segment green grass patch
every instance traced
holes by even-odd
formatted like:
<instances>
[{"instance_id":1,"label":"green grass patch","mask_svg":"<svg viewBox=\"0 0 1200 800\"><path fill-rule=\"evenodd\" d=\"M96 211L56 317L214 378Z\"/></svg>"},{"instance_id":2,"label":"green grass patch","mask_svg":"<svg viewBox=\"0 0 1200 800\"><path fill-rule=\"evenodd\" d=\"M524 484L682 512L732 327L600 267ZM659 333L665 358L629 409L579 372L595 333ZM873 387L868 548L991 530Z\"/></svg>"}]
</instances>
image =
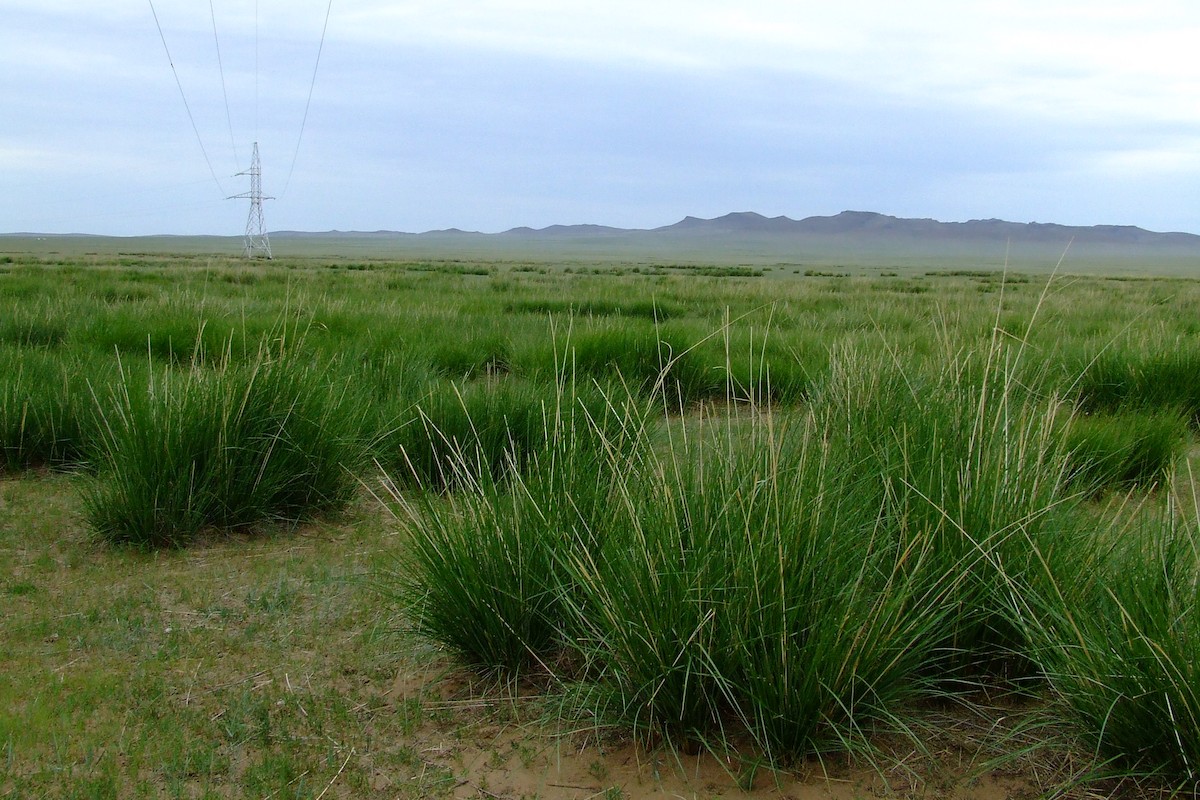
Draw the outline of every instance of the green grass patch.
<instances>
[{"instance_id":1,"label":"green grass patch","mask_svg":"<svg viewBox=\"0 0 1200 800\"><path fill-rule=\"evenodd\" d=\"M1070 480L1086 491L1097 494L1113 491L1143 490L1166 484L1171 476L1173 467L1183 454L1191 437L1187 420L1176 411L1148 411L1136 412L1126 410L1107 414L1079 415L1070 420L1066 446L1070 449Z\"/></svg>"},{"instance_id":2,"label":"green grass patch","mask_svg":"<svg viewBox=\"0 0 1200 800\"><path fill-rule=\"evenodd\" d=\"M747 733L776 764L863 740L864 733L884 723L917 689L916 672L934 658L937 628L944 623L946 605L938 600L950 587L918 571L904 572L902 563L922 561L921 549L903 550L883 532L870 488L808 418L769 423L763 419L697 436L684 453L616 465L611 474L614 499L587 528L602 531L600 548L576 548L566 557L569 639L581 652L585 682L574 700L588 717L617 722L643 740L665 737L679 746L706 745L718 748Z\"/></svg>"},{"instance_id":3,"label":"green grass patch","mask_svg":"<svg viewBox=\"0 0 1200 800\"><path fill-rule=\"evenodd\" d=\"M530 761L525 721L551 707L553 732L584 730L618 760L659 765L663 750L628 750L628 741L710 747L749 786L757 765L810 767L812 751L868 794L900 765L946 793L962 771L936 754L988 765L979 743L1040 794L1065 765L1148 777L1145 788L1186 784L1196 766L1191 688L1195 526L1164 485L1191 488L1170 458L1189 444L1197 321L1178 311L1200 302L1200 280L1060 281L1040 292L981 274L919 274L969 265L885 261L899 282L820 258L800 266L838 271L812 279L776 266L763 278L656 263L400 262L369 258L242 263L216 256L73 256L17 257L0 276L0 426L6 473L0 481L0 552L7 652L0 692L0 792L21 796L403 796L529 793L503 778ZM378 486L366 453L391 472L401 523L377 515L363 486ZM613 765L591 751L597 768L555 781L605 791ZM96 525L114 541L196 545L175 550L96 546ZM1020 704L984 700L1013 685L1034 690ZM508 741L479 745L498 725L520 740L509 761ZM500 699L495 675L534 677ZM355 576L385 574L389 592L371 593ZM1144 523L1112 522L1119 504L1139 508ZM438 648L491 675L451 670ZM27 469L45 466L96 467L71 477ZM278 350L279 325L306 330ZM855 753L880 766L863 780ZM927 776L909 756L917 751L934 762ZM907 729L917 743L876 732Z\"/></svg>"},{"instance_id":4,"label":"green grass patch","mask_svg":"<svg viewBox=\"0 0 1200 800\"><path fill-rule=\"evenodd\" d=\"M977 354L952 355L933 369L911 369L898 360L849 354L836 358L827 387L814 399L814 409L840 451L877 485L878 499L889 535L899 542L930 542L931 551L920 567L937 575L958 574L965 576L945 600L955 609L938 631L947 660L938 667L943 676L1021 673L1030 670L1022 636L1011 620L1005 576L1021 576L1036 565L1027 542L1051 543L1070 525L1071 494L1065 490L1067 452L1055 423L1059 403L1030 395L1018 381L1017 352L997 346Z\"/></svg>"},{"instance_id":5,"label":"green grass patch","mask_svg":"<svg viewBox=\"0 0 1200 800\"><path fill-rule=\"evenodd\" d=\"M356 493L356 475L366 454L365 410L354 390L343 382L329 384L320 366L264 351L254 364L209 370L194 368L181 372L152 370L145 384L130 375L101 403L102 434L97 449L99 474L87 496L86 513L91 525L109 541L154 546L185 544L205 527L233 528L266 522L292 522L344 506Z\"/></svg>"},{"instance_id":6,"label":"green grass patch","mask_svg":"<svg viewBox=\"0 0 1200 800\"><path fill-rule=\"evenodd\" d=\"M1109 412L1126 409L1153 412L1174 411L1185 415L1193 426L1200 425L1200 347L1192 337L1172 341L1168 340L1153 348L1150 342L1136 346L1114 345L1091 359L1079 378L1078 387L1081 407L1088 411Z\"/></svg>"},{"instance_id":7,"label":"green grass patch","mask_svg":"<svg viewBox=\"0 0 1200 800\"><path fill-rule=\"evenodd\" d=\"M1039 662L1062 708L1104 763L1103 771L1120 776L1154 777L1184 793L1193 790L1200 761L1200 681L1195 654L1200 635L1200 531L1169 511L1133 514L1109 524L1100 537L1100 543L1070 558L1048 558L1033 588L1021 589L1023 618Z\"/></svg>"},{"instance_id":8,"label":"green grass patch","mask_svg":"<svg viewBox=\"0 0 1200 800\"><path fill-rule=\"evenodd\" d=\"M441 486L452 485L460 490L445 498L425 492L413 500L391 486L399 517L411 536L411 546L401 553L386 591L395 596L413 620L412 627L476 669L509 677L528 671L553 672L549 665L564 645L561 561L567 552L596 546L595 526L608 496L609 457L627 450L622 441L640 424L632 405L607 404L598 413L561 391L548 405L523 410L536 429L524 432L537 446L516 451L517 431L506 425L497 430L499 446L489 454L479 430L473 427L465 445L432 426L430 444L445 443L433 475ZM502 457L499 473L511 479L502 483L493 464L478 462L490 455ZM465 397L457 394L467 426L475 425ZM483 401L493 404L498 396L489 392ZM479 424L497 424L479 414Z\"/></svg>"},{"instance_id":9,"label":"green grass patch","mask_svg":"<svg viewBox=\"0 0 1200 800\"><path fill-rule=\"evenodd\" d=\"M486 482L502 482L508 477L525 472L568 434L575 446L598 448L609 429L623 422L607 394L599 387L513 378L490 381L435 383L396 420L377 446L381 462L399 483L438 491Z\"/></svg>"},{"instance_id":10,"label":"green grass patch","mask_svg":"<svg viewBox=\"0 0 1200 800\"><path fill-rule=\"evenodd\" d=\"M645 319L651 321L663 321L680 315L680 310L677 305L652 299L634 299L621 301L601 299L571 300L530 299L513 301L505 305L508 312L529 314L588 317L620 317L634 319Z\"/></svg>"},{"instance_id":11,"label":"green grass patch","mask_svg":"<svg viewBox=\"0 0 1200 800\"><path fill-rule=\"evenodd\" d=\"M83 465L98 434L95 407L91 394L93 388L101 391L113 378L106 364L95 358L66 357L36 349L17 349L0 345L0 469L16 470L38 467L69 467Z\"/></svg>"}]
</instances>

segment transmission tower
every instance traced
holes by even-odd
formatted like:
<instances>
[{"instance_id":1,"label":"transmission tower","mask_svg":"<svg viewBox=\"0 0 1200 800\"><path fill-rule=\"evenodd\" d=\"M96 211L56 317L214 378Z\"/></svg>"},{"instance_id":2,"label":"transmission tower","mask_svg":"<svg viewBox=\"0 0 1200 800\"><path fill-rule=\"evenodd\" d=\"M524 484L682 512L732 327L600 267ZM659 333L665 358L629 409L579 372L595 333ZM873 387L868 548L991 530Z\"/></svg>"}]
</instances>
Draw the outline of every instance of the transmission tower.
<instances>
[{"instance_id":1,"label":"transmission tower","mask_svg":"<svg viewBox=\"0 0 1200 800\"><path fill-rule=\"evenodd\" d=\"M251 166L248 171L237 173L238 176L250 176L251 184L250 191L232 196L228 199L250 199L250 209L247 221L244 240L244 256L248 258L263 257L267 259L273 258L264 219L263 208L263 201L274 197L264 196L262 189L262 172L257 141L253 146Z\"/></svg>"}]
</instances>

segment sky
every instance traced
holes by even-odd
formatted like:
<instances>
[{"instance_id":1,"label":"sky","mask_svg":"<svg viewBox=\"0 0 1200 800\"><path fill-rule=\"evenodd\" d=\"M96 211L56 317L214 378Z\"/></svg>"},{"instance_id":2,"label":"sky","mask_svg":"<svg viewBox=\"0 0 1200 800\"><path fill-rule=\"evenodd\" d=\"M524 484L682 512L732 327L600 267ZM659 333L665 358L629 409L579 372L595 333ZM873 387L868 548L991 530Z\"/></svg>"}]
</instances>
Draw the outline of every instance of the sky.
<instances>
[{"instance_id":1,"label":"sky","mask_svg":"<svg viewBox=\"0 0 1200 800\"><path fill-rule=\"evenodd\" d=\"M246 171L254 142L260 147L269 230L505 230L512 227L588 223L643 229L740 210L800 218L851 209L947 221L987 218L1080 225L1129 223L1153 230L1200 232L1200 8L1194 0L840 0L725 0L610 0L604 4L561 0L117 0L0 0L0 232L241 235L248 215Z\"/></svg>"}]
</instances>

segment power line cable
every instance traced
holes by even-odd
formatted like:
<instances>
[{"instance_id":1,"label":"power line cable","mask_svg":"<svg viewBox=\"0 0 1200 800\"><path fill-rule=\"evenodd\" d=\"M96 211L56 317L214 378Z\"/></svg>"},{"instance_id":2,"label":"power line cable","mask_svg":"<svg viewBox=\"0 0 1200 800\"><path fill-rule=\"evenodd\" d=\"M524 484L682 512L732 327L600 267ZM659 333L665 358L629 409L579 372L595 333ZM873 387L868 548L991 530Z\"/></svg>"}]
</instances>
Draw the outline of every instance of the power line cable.
<instances>
[{"instance_id":1,"label":"power line cable","mask_svg":"<svg viewBox=\"0 0 1200 800\"><path fill-rule=\"evenodd\" d=\"M281 197L286 195L294 170L297 161L310 107L320 62L329 22L333 0L329 0L326 13L315 65L313 72L303 117L292 162L288 174Z\"/></svg>"},{"instance_id":2,"label":"power line cable","mask_svg":"<svg viewBox=\"0 0 1200 800\"><path fill-rule=\"evenodd\" d=\"M148 0L162 42L178 88L194 132L199 145L214 181L223 195L227 194L214 169L197 126L180 79L169 50L162 27L152 0Z\"/></svg>"},{"instance_id":3,"label":"power line cable","mask_svg":"<svg viewBox=\"0 0 1200 800\"><path fill-rule=\"evenodd\" d=\"M240 167L240 159L238 155L236 141L233 129L229 100L227 91L219 40L214 6L212 0L209 0L210 10L212 21L213 35L220 75L230 140L235 161Z\"/></svg>"},{"instance_id":4,"label":"power line cable","mask_svg":"<svg viewBox=\"0 0 1200 800\"><path fill-rule=\"evenodd\" d=\"M259 24L259 5L258 0L256 0L255 5L255 87L254 110L254 125L255 135L254 140L258 142L259 136L259 93L260 59Z\"/></svg>"}]
</instances>

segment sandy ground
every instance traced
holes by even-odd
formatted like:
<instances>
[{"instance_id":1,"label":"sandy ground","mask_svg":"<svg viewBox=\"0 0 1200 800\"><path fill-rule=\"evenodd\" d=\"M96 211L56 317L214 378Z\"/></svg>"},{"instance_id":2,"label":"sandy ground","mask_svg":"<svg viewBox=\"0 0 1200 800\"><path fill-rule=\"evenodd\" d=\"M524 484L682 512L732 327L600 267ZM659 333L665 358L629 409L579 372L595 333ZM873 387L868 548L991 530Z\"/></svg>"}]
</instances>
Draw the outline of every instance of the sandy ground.
<instances>
[{"instance_id":1,"label":"sandy ground","mask_svg":"<svg viewBox=\"0 0 1200 800\"><path fill-rule=\"evenodd\" d=\"M787 772L706 752L686 755L664 747L651 750L627 740L580 733L547 732L535 722L522 722L520 708L525 699L518 695L499 699L470 685L470 677L433 666L427 670L403 669L386 695L398 710L410 703L452 714L459 725L447 725L426 719L416 736L422 742L422 770L435 765L452 777L451 795L460 798L540 798L547 800L670 798L793 798L797 800L853 800L857 798L959 798L963 800L1004 800L1037 796L1045 790L1025 767L1012 764L988 771L978 765L991 754L969 752L970 747L940 743L938 753L882 758L879 767L838 758L823 761L815 758ZM419 773L410 776L376 774L374 787L383 796L424 779Z\"/></svg>"}]
</instances>

